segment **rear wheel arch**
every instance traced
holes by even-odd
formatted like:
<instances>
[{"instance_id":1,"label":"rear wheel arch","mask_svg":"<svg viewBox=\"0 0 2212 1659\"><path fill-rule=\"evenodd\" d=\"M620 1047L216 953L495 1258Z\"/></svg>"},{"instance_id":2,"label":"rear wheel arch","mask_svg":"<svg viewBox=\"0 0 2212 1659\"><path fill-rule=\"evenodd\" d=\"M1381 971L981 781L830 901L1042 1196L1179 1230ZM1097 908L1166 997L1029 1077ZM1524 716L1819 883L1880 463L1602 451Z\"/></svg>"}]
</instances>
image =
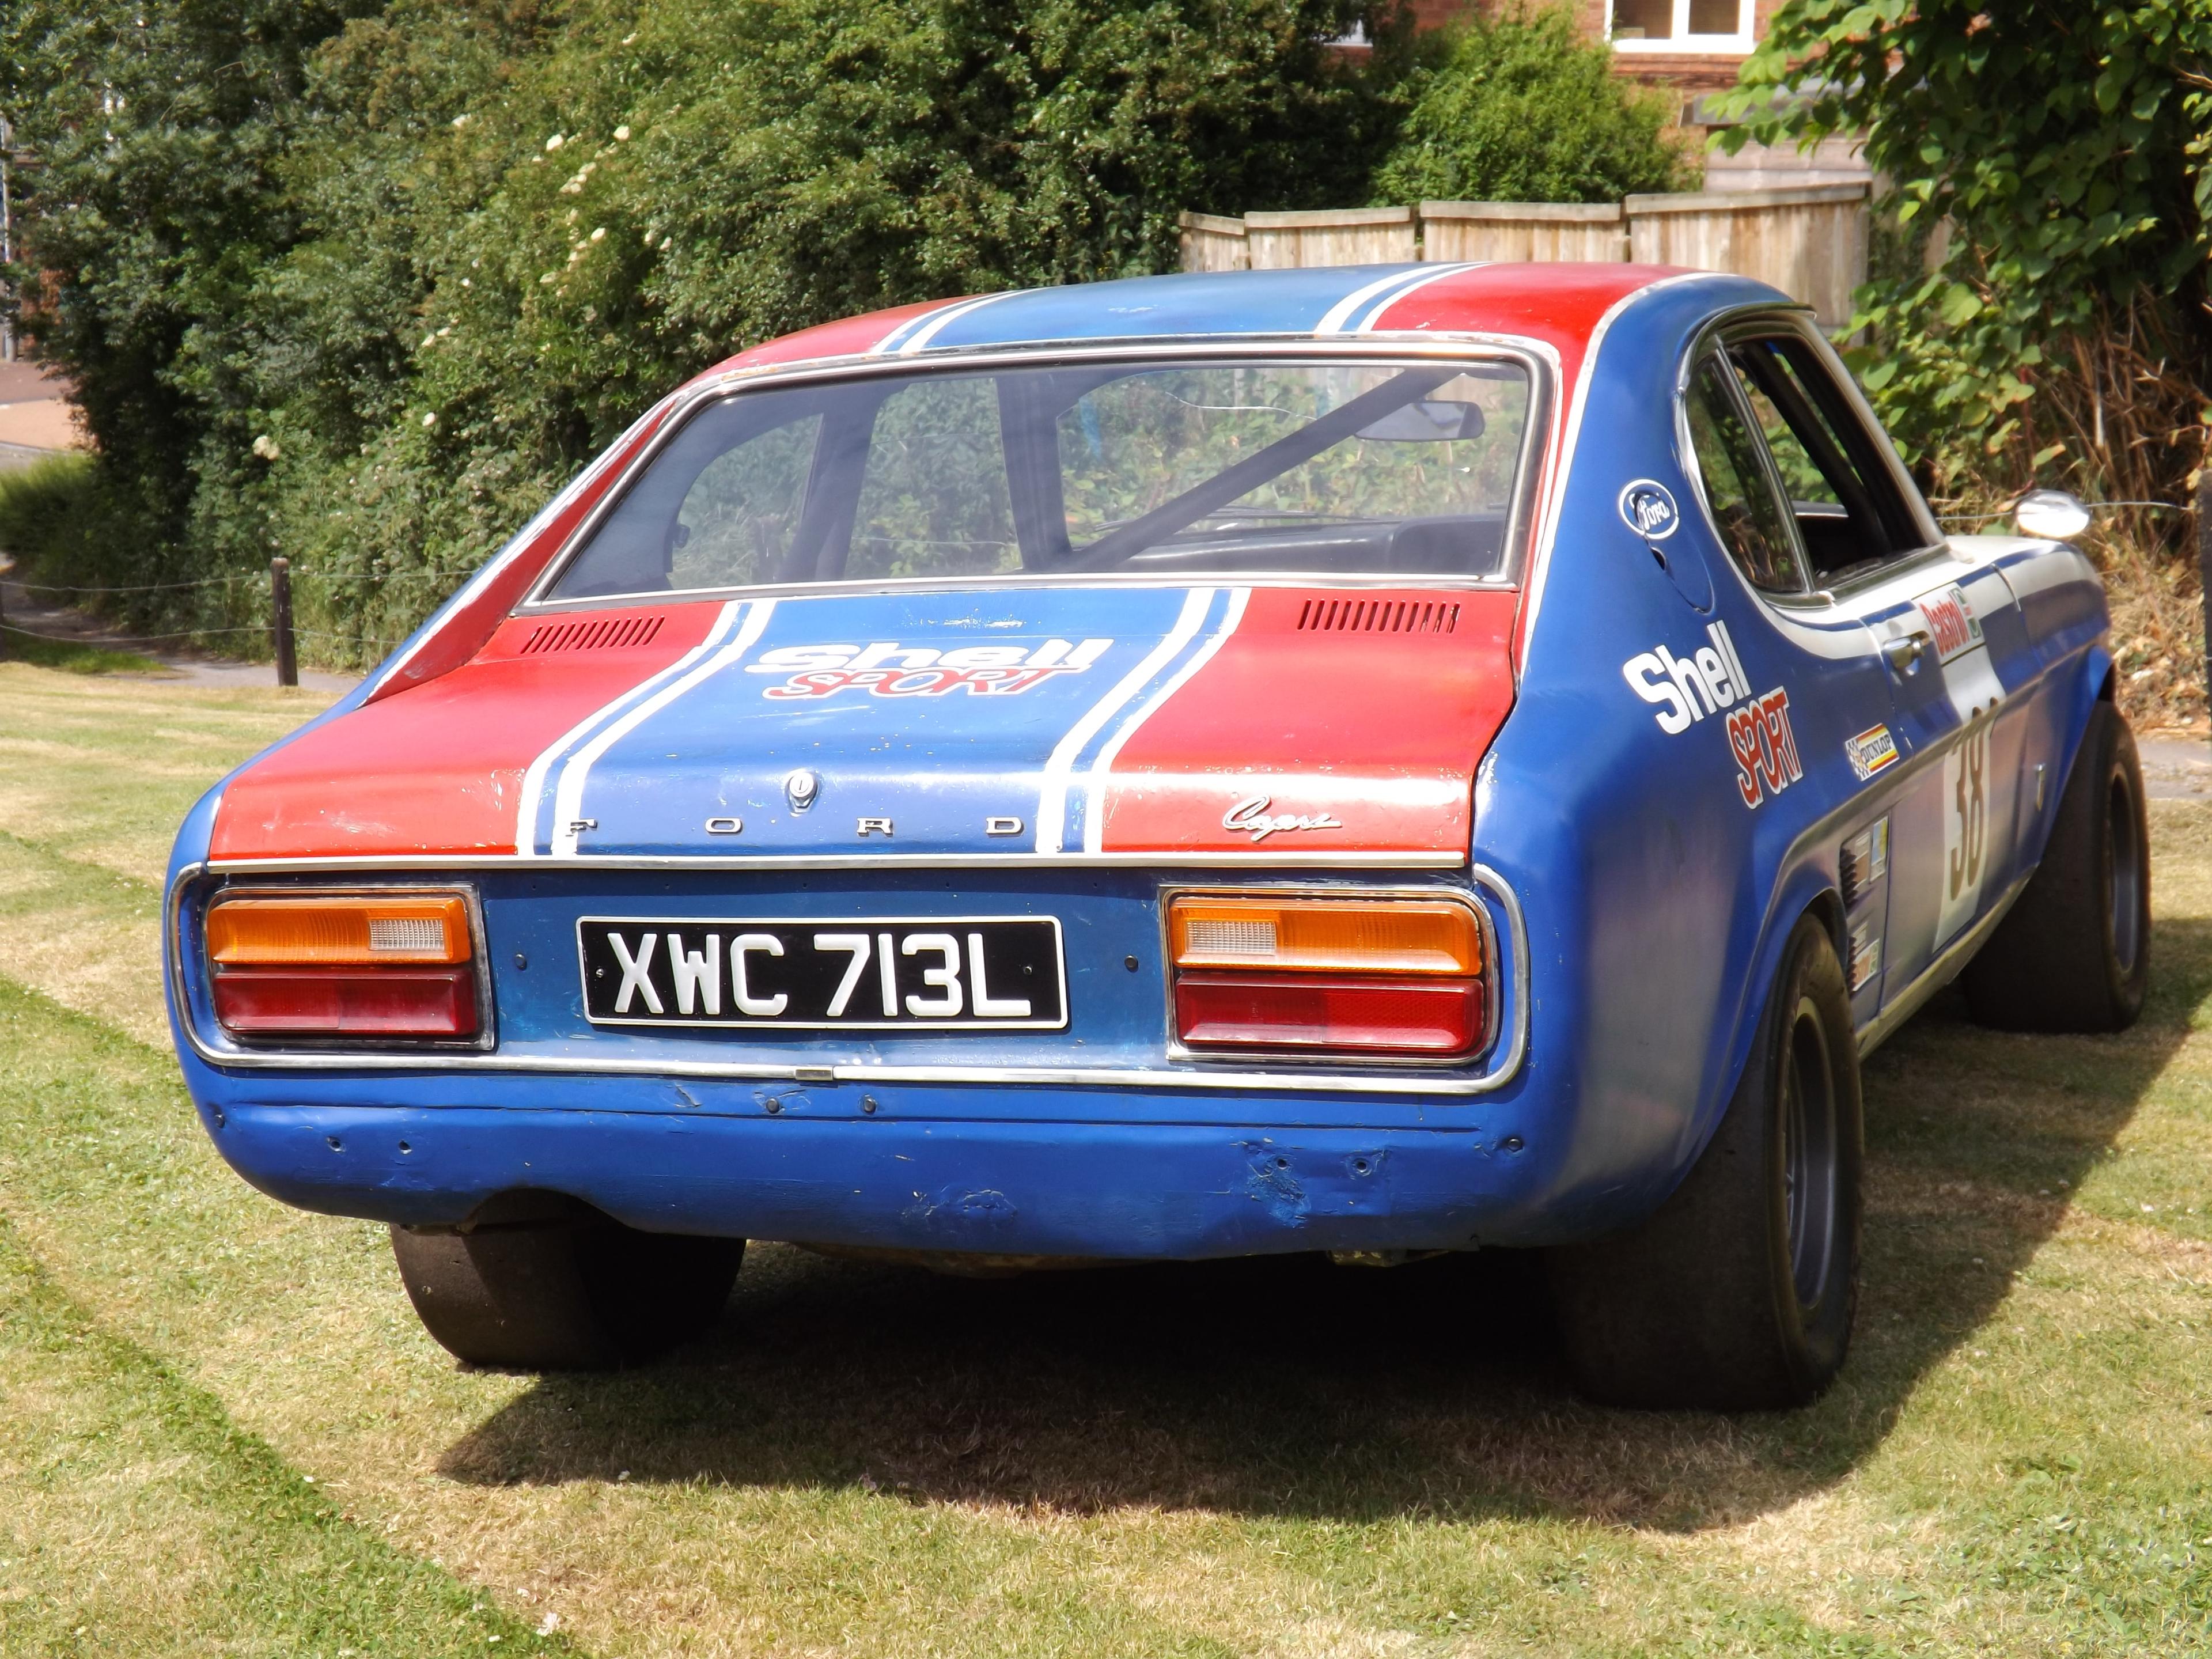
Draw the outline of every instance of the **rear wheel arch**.
<instances>
[{"instance_id":1,"label":"rear wheel arch","mask_svg":"<svg viewBox=\"0 0 2212 1659\"><path fill-rule=\"evenodd\" d=\"M1863 1112L1844 973L1825 921L1809 906L1796 912L1765 985L1751 1054L1713 1133L1686 1178L1652 1216L1624 1235L1553 1251L1549 1265L1569 1359L1584 1393L1613 1404L1743 1410L1802 1405L1832 1379L1846 1352L1857 1298Z\"/></svg>"}]
</instances>

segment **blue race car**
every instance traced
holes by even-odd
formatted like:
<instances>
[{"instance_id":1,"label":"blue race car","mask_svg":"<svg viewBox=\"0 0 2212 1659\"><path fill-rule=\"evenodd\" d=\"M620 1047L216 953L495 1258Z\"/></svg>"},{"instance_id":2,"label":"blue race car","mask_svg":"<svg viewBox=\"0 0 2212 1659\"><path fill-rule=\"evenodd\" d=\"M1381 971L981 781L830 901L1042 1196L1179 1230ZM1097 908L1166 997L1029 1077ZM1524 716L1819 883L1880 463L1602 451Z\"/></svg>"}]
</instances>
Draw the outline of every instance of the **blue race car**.
<instances>
[{"instance_id":1,"label":"blue race car","mask_svg":"<svg viewBox=\"0 0 2212 1659\"><path fill-rule=\"evenodd\" d=\"M1755 1408L1809 1400L1844 1361L1861 1255L1861 1058L1954 977L1978 1018L2021 1030L2118 1030L2141 1008L2149 933L2145 820L2132 740L2115 710L2102 588L2079 552L2035 537L1946 538L1808 314L1743 279L1633 265L1422 265L1162 277L921 306L822 327L749 350L670 395L559 496L354 695L211 791L181 828L167 894L167 984L179 1053L208 1134L246 1181L290 1205L389 1223L407 1289L433 1336L466 1360L536 1369L635 1362L701 1328L720 1308L749 1237L967 1267L1315 1251L1367 1262L1489 1247L1544 1249L1580 1386L1622 1403Z\"/></svg>"}]
</instances>

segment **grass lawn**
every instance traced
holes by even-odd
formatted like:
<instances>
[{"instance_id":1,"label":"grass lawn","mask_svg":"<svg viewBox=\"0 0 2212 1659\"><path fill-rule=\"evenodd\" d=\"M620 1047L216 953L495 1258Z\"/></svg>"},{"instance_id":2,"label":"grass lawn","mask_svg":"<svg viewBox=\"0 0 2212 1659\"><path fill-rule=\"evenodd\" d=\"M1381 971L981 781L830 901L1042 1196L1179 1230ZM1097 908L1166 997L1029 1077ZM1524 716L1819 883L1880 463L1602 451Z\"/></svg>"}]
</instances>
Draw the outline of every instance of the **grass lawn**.
<instances>
[{"instance_id":1,"label":"grass lawn","mask_svg":"<svg viewBox=\"0 0 2212 1659\"><path fill-rule=\"evenodd\" d=\"M643 1373L545 1380L461 1370L415 1324L380 1229L292 1212L249 1190L216 1160L189 1113L160 1015L155 919L168 830L207 782L320 705L313 696L124 680L0 665L0 1653L860 1655L2203 1654L2212 1632L2212 807L2156 805L2156 975L2144 1022L2120 1038L2030 1039L1978 1031L1942 999L1869 1064L1869 1256L1858 1342L1839 1386L1806 1413L1739 1419L1601 1412L1569 1395L1527 1261L1478 1255L1376 1273L1289 1260L982 1281L943 1279L757 1245L713 1336Z\"/></svg>"}]
</instances>

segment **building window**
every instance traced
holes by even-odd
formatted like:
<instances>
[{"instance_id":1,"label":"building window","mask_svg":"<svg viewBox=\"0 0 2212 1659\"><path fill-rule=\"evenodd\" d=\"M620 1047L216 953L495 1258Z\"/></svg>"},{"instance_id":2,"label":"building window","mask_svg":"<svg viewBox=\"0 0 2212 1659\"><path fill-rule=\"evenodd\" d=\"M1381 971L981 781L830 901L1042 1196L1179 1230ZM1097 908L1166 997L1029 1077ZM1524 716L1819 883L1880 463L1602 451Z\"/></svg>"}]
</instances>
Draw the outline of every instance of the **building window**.
<instances>
[{"instance_id":1,"label":"building window","mask_svg":"<svg viewBox=\"0 0 2212 1659\"><path fill-rule=\"evenodd\" d=\"M1752 34L1753 0L1609 0L1608 33L1613 46L1625 52L1748 52L1754 44Z\"/></svg>"}]
</instances>

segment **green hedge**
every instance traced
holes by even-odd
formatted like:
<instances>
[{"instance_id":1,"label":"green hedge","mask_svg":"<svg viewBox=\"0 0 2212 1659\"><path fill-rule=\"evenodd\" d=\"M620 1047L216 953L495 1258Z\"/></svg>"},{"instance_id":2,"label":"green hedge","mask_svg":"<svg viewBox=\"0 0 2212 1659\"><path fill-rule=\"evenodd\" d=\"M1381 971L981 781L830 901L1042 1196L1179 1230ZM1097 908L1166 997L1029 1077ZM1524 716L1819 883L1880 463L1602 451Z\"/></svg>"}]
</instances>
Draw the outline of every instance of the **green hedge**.
<instances>
[{"instance_id":1,"label":"green hedge","mask_svg":"<svg viewBox=\"0 0 2212 1659\"><path fill-rule=\"evenodd\" d=\"M1159 270L1173 264L1177 212L1330 205L1357 198L1397 122L1395 52L1358 63L1327 48L1360 14L1349 0L672 0L648 7L595 0L395 0L392 4L27 0L0 15L0 92L43 158L27 206L28 264L50 274L41 346L77 375L101 457L102 496L129 532L9 544L46 573L103 585L255 571L276 551L294 558L313 655L375 657L538 506L552 489L669 385L756 340L836 316L911 300ZM252 583L121 600L127 620L235 626L258 603Z\"/></svg>"},{"instance_id":2,"label":"green hedge","mask_svg":"<svg viewBox=\"0 0 2212 1659\"><path fill-rule=\"evenodd\" d=\"M1440 59L1414 70L1404 91L1411 104L1400 136L1376 173L1372 199L1379 205L1411 205L1425 200L1604 203L1632 194L1692 187L1697 170L1668 131L1680 96L1635 88L1614 77L1610 48L1583 39L1576 13L1562 4L1474 18L1449 39Z\"/></svg>"}]
</instances>

